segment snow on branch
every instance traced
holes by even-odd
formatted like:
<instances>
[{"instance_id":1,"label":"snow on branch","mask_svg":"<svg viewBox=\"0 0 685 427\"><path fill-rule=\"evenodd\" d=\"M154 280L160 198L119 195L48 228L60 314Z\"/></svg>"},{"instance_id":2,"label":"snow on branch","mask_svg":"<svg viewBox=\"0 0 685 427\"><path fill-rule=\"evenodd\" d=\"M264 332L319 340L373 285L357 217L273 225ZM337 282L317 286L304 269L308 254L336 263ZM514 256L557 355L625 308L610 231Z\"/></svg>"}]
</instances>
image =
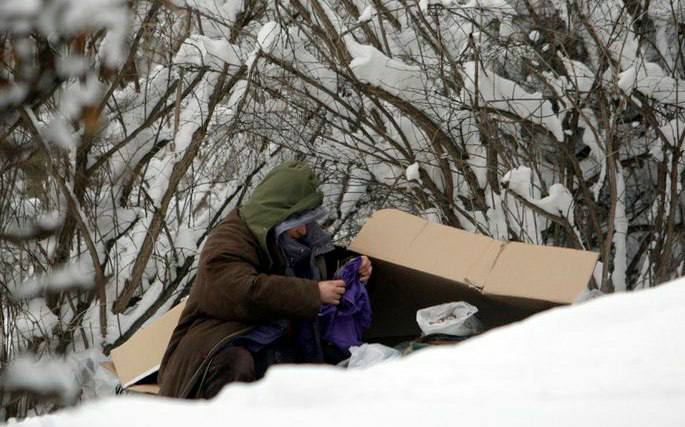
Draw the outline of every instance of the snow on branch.
<instances>
[{"instance_id":1,"label":"snow on branch","mask_svg":"<svg viewBox=\"0 0 685 427\"><path fill-rule=\"evenodd\" d=\"M635 90L661 103L682 106L685 102L685 80L677 79L667 75L658 64L651 62L643 62L632 66L620 74L618 82L619 88L629 95Z\"/></svg>"},{"instance_id":2,"label":"snow on branch","mask_svg":"<svg viewBox=\"0 0 685 427\"><path fill-rule=\"evenodd\" d=\"M426 86L422 78L423 74L420 67L406 64L399 60L389 58L373 46L359 44L350 36L345 36L345 43L353 59L349 65L357 78L361 81L383 89L394 95L411 102L425 100L425 90Z\"/></svg>"},{"instance_id":3,"label":"snow on branch","mask_svg":"<svg viewBox=\"0 0 685 427\"><path fill-rule=\"evenodd\" d=\"M59 1L41 0L9 0L0 3L0 31L10 31L15 33L30 32L32 28L36 28L42 35L49 38L58 35L70 36L104 29L107 32L101 46L101 54L104 64L109 67L116 68L122 66L126 56L126 40L129 18L128 9L124 0L63 0Z\"/></svg>"},{"instance_id":4,"label":"snow on branch","mask_svg":"<svg viewBox=\"0 0 685 427\"><path fill-rule=\"evenodd\" d=\"M535 198L531 196L532 170L525 166L521 166L508 172L502 178L500 182L510 190L516 193L537 207L550 214L560 216L568 219L571 224L574 224L573 207L574 203L572 195L564 185L558 183L551 185L548 191L548 196L541 198Z\"/></svg>"},{"instance_id":5,"label":"snow on branch","mask_svg":"<svg viewBox=\"0 0 685 427\"><path fill-rule=\"evenodd\" d=\"M58 231L62 226L64 222L64 216L57 211L53 211L40 215L34 219L13 224L8 225L4 231L0 232L0 240L6 240L14 243L18 243L29 240L36 239L43 239L52 235Z\"/></svg>"},{"instance_id":6,"label":"snow on branch","mask_svg":"<svg viewBox=\"0 0 685 427\"><path fill-rule=\"evenodd\" d=\"M529 93L521 86L515 82L498 75L493 70L487 71L471 60L463 65L464 81L464 89L463 100L473 106L483 104L487 107L512 113L525 120L542 125L559 141L564 140L561 118L553 111L552 104L543 97L542 93Z\"/></svg>"},{"instance_id":7,"label":"snow on branch","mask_svg":"<svg viewBox=\"0 0 685 427\"><path fill-rule=\"evenodd\" d=\"M55 359L38 359L32 355L22 355L15 358L2 372L0 376L0 388L8 392L24 392L33 394L43 398L56 399L65 404L73 404L80 392L80 386L71 364L63 360Z\"/></svg>"},{"instance_id":8,"label":"snow on branch","mask_svg":"<svg viewBox=\"0 0 685 427\"><path fill-rule=\"evenodd\" d=\"M46 293L56 293L73 290L87 290L92 289L95 284L94 272L83 263L79 262L75 262L52 270L46 274L32 278L22 283L13 293L14 297L20 299L30 298L36 296Z\"/></svg>"}]
</instances>

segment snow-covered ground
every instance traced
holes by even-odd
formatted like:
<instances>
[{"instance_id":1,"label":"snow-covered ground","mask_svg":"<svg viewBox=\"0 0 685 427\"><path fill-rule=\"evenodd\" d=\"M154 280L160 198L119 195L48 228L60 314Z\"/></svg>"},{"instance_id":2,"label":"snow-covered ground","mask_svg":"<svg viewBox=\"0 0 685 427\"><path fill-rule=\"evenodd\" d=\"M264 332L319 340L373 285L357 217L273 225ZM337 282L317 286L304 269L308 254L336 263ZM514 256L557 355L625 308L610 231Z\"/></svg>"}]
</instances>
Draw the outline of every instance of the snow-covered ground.
<instances>
[{"instance_id":1,"label":"snow-covered ground","mask_svg":"<svg viewBox=\"0 0 685 427\"><path fill-rule=\"evenodd\" d=\"M514 325L498 329L453 347L434 348L363 370L346 371L331 367L282 366L271 369L264 380L254 384L228 386L215 400L207 402L188 402L146 397L115 398L89 404L53 415L26 421L22 426L60 427L213 426L239 425L260 426L274 425L321 426L442 426L685 426L685 278L654 289L608 296L575 306L551 310Z\"/></svg>"}]
</instances>

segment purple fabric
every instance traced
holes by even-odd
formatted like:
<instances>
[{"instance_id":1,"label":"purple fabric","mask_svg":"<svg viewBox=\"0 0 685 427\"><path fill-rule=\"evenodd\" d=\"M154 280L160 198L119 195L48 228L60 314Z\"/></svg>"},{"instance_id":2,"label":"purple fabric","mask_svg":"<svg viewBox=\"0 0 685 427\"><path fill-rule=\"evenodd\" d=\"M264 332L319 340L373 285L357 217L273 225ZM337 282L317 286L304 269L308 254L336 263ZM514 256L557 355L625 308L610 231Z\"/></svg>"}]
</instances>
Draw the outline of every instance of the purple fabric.
<instances>
[{"instance_id":1,"label":"purple fabric","mask_svg":"<svg viewBox=\"0 0 685 427\"><path fill-rule=\"evenodd\" d=\"M340 350L347 351L351 346L362 344L362 334L370 326L372 314L370 302L366 287L359 279L358 271L361 264L361 257L356 257L344 265L335 275L335 279L341 279L345 282L346 288L339 305L323 304L319 316L319 323L322 339L336 345Z\"/></svg>"}]
</instances>

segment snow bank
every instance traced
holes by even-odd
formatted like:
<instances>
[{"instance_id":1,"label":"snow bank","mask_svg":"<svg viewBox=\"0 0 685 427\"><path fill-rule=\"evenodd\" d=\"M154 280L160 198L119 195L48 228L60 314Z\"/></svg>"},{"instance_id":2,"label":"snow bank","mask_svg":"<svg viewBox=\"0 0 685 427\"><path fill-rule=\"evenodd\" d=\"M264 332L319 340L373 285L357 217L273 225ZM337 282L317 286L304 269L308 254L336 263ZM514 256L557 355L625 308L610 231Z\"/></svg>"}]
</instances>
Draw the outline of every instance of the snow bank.
<instances>
[{"instance_id":1,"label":"snow bank","mask_svg":"<svg viewBox=\"0 0 685 427\"><path fill-rule=\"evenodd\" d=\"M269 53L274 46L278 39L281 34L280 28L277 22L271 21L263 25L260 30L257 37L257 44L261 50Z\"/></svg>"},{"instance_id":2,"label":"snow bank","mask_svg":"<svg viewBox=\"0 0 685 427\"><path fill-rule=\"evenodd\" d=\"M586 93L592 90L595 79L595 74L588 66L581 62L570 59L562 54L561 52L557 52L557 56L562 62L566 70L569 77L564 77L567 83L566 86L575 91L582 93ZM564 91L558 94L563 95Z\"/></svg>"},{"instance_id":3,"label":"snow bank","mask_svg":"<svg viewBox=\"0 0 685 427\"><path fill-rule=\"evenodd\" d=\"M666 139L666 141L674 147L679 146L679 142L684 138L683 134L685 131L685 123L681 118L676 118L667 123L665 126L660 127L660 130L663 134ZM650 151L655 155L654 151L662 147L658 144L654 144L654 146L650 147Z\"/></svg>"},{"instance_id":4,"label":"snow bank","mask_svg":"<svg viewBox=\"0 0 685 427\"><path fill-rule=\"evenodd\" d=\"M410 426L414 425L447 426L461 425L560 426L600 425L605 426L681 426L685 424L685 371L685 337L682 333L682 308L685 303L685 278L654 289L598 298L580 305L547 311L517 324L497 329L456 346L425 350L403 359L389 362L361 371L347 371L331 367L314 366L304 367L283 366L272 369L264 380L254 384L237 384L227 387L215 400L208 402L187 402L145 397L111 399L54 415L29 420L21 426L32 427L149 426L224 425L228 413L233 423L264 427L287 419L288 425L319 426L324 419L328 426L348 426L352 421L367 425Z\"/></svg>"},{"instance_id":5,"label":"snow bank","mask_svg":"<svg viewBox=\"0 0 685 427\"><path fill-rule=\"evenodd\" d=\"M496 19L499 23L499 36L502 38L507 38L513 34L516 30L513 25L512 18L516 15L516 11L507 0L471 0L460 5L463 13L475 22L479 22L479 25L484 25Z\"/></svg>"},{"instance_id":6,"label":"snow bank","mask_svg":"<svg viewBox=\"0 0 685 427\"><path fill-rule=\"evenodd\" d=\"M54 327L56 327L60 320L50 309L43 298L34 298L29 301L26 304L14 319L14 326L19 337L44 337L48 338L52 336Z\"/></svg>"}]
</instances>

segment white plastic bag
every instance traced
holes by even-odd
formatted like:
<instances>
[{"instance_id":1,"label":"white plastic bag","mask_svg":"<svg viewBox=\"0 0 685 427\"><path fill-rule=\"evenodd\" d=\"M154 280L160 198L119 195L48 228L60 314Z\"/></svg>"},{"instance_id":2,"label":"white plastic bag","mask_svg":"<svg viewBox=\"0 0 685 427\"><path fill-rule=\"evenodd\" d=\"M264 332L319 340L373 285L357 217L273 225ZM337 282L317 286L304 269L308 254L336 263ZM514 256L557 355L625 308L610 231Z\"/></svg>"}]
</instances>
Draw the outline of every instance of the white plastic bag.
<instances>
[{"instance_id":1,"label":"white plastic bag","mask_svg":"<svg viewBox=\"0 0 685 427\"><path fill-rule=\"evenodd\" d=\"M351 356L347 365L348 368L365 368L377 364L386 360L398 358L402 355L399 351L387 346L380 344L369 344L365 343L360 346L353 346L349 349Z\"/></svg>"},{"instance_id":2,"label":"white plastic bag","mask_svg":"<svg viewBox=\"0 0 685 427\"><path fill-rule=\"evenodd\" d=\"M482 325L474 315L479 311L476 307L465 302L461 301L442 304L418 310L416 314L416 319L418 324L424 335L439 334L451 335L463 337L475 334L482 330Z\"/></svg>"}]
</instances>

